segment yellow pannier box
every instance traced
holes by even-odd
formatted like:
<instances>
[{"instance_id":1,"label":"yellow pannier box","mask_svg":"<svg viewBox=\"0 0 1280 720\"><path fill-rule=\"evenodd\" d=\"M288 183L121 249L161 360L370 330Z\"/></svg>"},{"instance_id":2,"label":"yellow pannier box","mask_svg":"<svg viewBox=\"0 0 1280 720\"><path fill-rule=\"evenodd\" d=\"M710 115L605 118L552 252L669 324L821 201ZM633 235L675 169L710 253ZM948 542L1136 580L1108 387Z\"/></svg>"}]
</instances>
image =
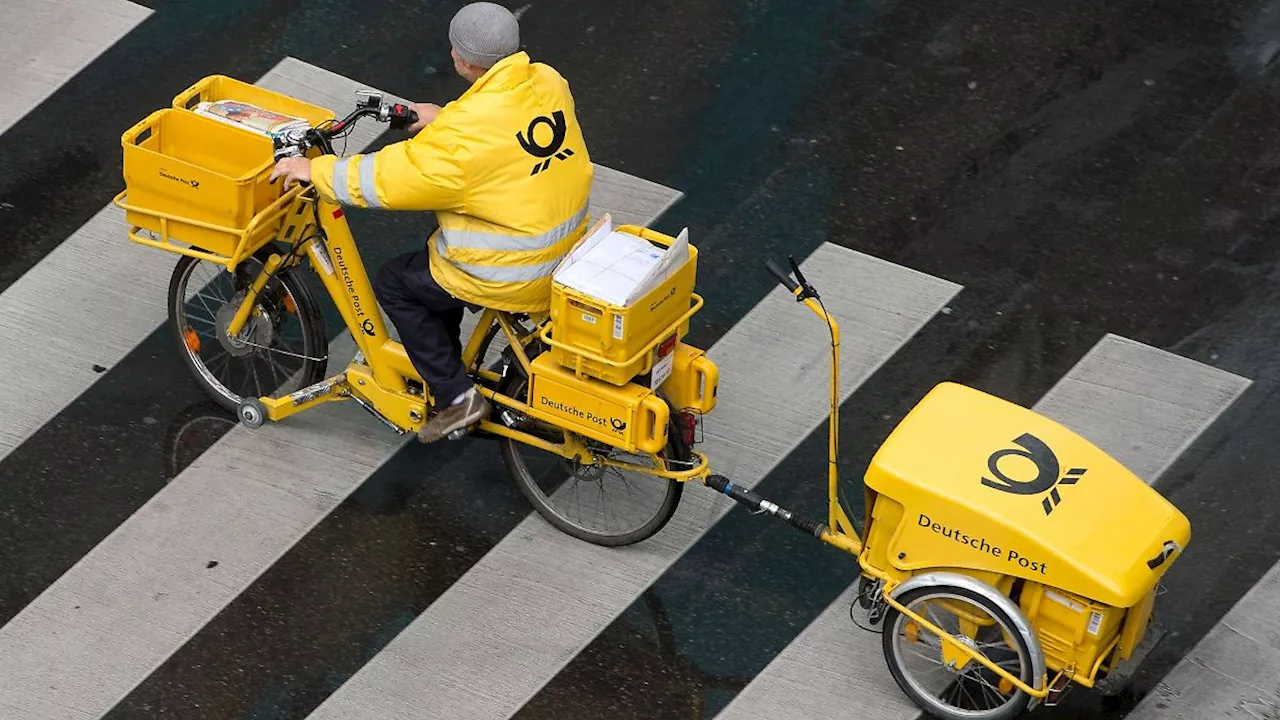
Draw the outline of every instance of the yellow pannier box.
<instances>
[{"instance_id":1,"label":"yellow pannier box","mask_svg":"<svg viewBox=\"0 0 1280 720\"><path fill-rule=\"evenodd\" d=\"M660 375L669 374L676 344L688 331L690 318L702 305L702 299L693 292L696 277L697 249L690 243L688 260L666 280L628 306L618 306L553 281L550 311L551 322L543 329L542 338L550 347L550 358L581 377L590 377L620 386L657 368ZM674 238L640 226L622 225L614 231L630 234L668 248L675 242ZM654 378L661 384L663 376Z\"/></svg>"},{"instance_id":2,"label":"yellow pannier box","mask_svg":"<svg viewBox=\"0 0 1280 720\"><path fill-rule=\"evenodd\" d=\"M581 378L552 360L547 352L532 360L531 387L529 397L529 412L533 417L569 428L582 435L613 446L627 452L659 453L667 446L670 411L666 403L652 390L636 384L616 386L591 378Z\"/></svg>"},{"instance_id":3,"label":"yellow pannier box","mask_svg":"<svg viewBox=\"0 0 1280 720\"><path fill-rule=\"evenodd\" d=\"M131 225L130 239L141 244L234 266L276 237L290 204L304 188L297 186L282 195L282 184L268 181L274 165L272 140L265 134L200 115L193 110L201 101L238 100L269 110L302 118L315 125L334 116L329 110L227 77L214 75L201 80L173 99L173 107L156 111L122 134L124 190L114 202L125 210L125 221ZM155 237L143 236L138 230L150 231Z\"/></svg>"}]
</instances>

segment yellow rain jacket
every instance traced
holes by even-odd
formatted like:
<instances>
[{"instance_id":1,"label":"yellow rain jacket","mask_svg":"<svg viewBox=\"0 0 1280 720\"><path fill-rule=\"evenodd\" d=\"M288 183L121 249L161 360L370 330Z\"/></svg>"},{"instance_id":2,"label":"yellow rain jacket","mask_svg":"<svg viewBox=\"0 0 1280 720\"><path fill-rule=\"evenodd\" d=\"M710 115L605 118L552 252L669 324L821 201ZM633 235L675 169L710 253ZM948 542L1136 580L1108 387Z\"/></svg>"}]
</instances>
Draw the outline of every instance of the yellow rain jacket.
<instances>
[{"instance_id":1,"label":"yellow rain jacket","mask_svg":"<svg viewBox=\"0 0 1280 720\"><path fill-rule=\"evenodd\" d=\"M496 63L458 99L444 106L435 120L411 139L386 146L375 153L339 158L330 154L312 160L311 181L323 196L344 205L366 208L435 211L441 228L429 241L432 276L441 287L458 299L485 307L512 312L539 312L549 308L552 270L588 229L587 205L594 171L578 124L568 82L550 66L531 62L526 52L519 52Z\"/></svg>"}]
</instances>

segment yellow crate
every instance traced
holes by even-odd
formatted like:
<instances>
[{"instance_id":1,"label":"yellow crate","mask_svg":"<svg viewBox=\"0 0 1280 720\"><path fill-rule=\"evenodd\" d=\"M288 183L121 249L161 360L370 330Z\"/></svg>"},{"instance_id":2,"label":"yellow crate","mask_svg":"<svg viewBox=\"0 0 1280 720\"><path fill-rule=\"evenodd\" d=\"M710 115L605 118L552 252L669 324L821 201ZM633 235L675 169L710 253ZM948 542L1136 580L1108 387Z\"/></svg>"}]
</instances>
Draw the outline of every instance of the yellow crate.
<instances>
[{"instance_id":1,"label":"yellow crate","mask_svg":"<svg viewBox=\"0 0 1280 720\"><path fill-rule=\"evenodd\" d=\"M116 196L114 203L126 211L130 239L140 244L224 264L231 269L276 237L288 208L304 188L298 185L282 195L280 185L267 182L273 166L271 138L194 113L199 102L233 99L306 120L314 126L336 118L330 110L223 75L209 75L198 81L173 98L172 107L155 112L123 134L125 191Z\"/></svg>"},{"instance_id":2,"label":"yellow crate","mask_svg":"<svg viewBox=\"0 0 1280 720\"><path fill-rule=\"evenodd\" d=\"M316 105L223 75L210 75L198 81L174 98L172 106L176 109L193 110L200 102L214 102L224 100L235 100L251 104L267 110L305 119L313 126L336 118L331 110Z\"/></svg>"},{"instance_id":3,"label":"yellow crate","mask_svg":"<svg viewBox=\"0 0 1280 720\"><path fill-rule=\"evenodd\" d=\"M617 306L553 282L550 310L551 321L544 329L542 338L550 347L550 358L582 377L592 377L616 385L624 385L653 368L657 356L656 347L675 335L677 341L688 332L690 318L702 305L702 298L693 292L696 276L697 250L690 244L688 261L671 277L628 307ZM676 239L643 227L624 225L615 229L669 247Z\"/></svg>"},{"instance_id":4,"label":"yellow crate","mask_svg":"<svg viewBox=\"0 0 1280 720\"><path fill-rule=\"evenodd\" d=\"M124 190L115 200L125 211L131 239L142 244L213 260L233 266L276 237L289 203L302 191L300 185L281 196L281 185L268 183L273 164L271 139L184 110L160 109L122 134ZM139 235L138 228L159 235L154 239ZM190 250L176 243L194 246Z\"/></svg>"}]
</instances>

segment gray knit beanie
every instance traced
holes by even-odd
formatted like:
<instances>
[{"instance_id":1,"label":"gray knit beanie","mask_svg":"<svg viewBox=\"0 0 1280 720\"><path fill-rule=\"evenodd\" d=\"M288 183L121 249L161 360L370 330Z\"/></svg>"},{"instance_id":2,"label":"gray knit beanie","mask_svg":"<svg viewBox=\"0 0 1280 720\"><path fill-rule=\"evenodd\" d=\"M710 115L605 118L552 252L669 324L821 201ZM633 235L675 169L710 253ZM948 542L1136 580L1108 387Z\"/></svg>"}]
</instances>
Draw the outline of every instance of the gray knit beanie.
<instances>
[{"instance_id":1,"label":"gray knit beanie","mask_svg":"<svg viewBox=\"0 0 1280 720\"><path fill-rule=\"evenodd\" d=\"M511 12L501 5L489 2L474 2L462 8L452 19L449 29L449 39L460 57L467 63L487 69L503 58L516 52L520 45L518 20Z\"/></svg>"}]
</instances>

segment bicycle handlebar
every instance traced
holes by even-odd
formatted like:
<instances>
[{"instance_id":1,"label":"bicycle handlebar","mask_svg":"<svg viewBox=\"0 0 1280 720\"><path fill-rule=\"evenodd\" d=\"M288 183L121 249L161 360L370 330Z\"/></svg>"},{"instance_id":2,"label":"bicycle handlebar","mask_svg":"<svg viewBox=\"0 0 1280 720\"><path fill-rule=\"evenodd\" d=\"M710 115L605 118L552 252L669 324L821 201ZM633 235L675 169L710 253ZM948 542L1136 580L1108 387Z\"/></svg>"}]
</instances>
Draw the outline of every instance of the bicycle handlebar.
<instances>
[{"instance_id":1,"label":"bicycle handlebar","mask_svg":"<svg viewBox=\"0 0 1280 720\"><path fill-rule=\"evenodd\" d=\"M383 103L381 93L362 91L356 93L364 98L357 103L357 108L344 118L326 127L310 127L303 131L293 132L274 139L274 157L277 161L284 157L304 155L310 147L318 146L328 153L333 152L329 141L346 131L354 122L363 117L373 117L382 122L388 123L392 129L402 130L417 122L419 117L410 105L399 103Z\"/></svg>"},{"instance_id":2,"label":"bicycle handlebar","mask_svg":"<svg viewBox=\"0 0 1280 720\"><path fill-rule=\"evenodd\" d=\"M818 292L806 279L794 257L795 256L788 255L791 274L786 273L770 259L766 259L766 267L785 288L795 296L798 302L803 302L809 298L820 299ZM790 276L794 274L794 279Z\"/></svg>"}]
</instances>

